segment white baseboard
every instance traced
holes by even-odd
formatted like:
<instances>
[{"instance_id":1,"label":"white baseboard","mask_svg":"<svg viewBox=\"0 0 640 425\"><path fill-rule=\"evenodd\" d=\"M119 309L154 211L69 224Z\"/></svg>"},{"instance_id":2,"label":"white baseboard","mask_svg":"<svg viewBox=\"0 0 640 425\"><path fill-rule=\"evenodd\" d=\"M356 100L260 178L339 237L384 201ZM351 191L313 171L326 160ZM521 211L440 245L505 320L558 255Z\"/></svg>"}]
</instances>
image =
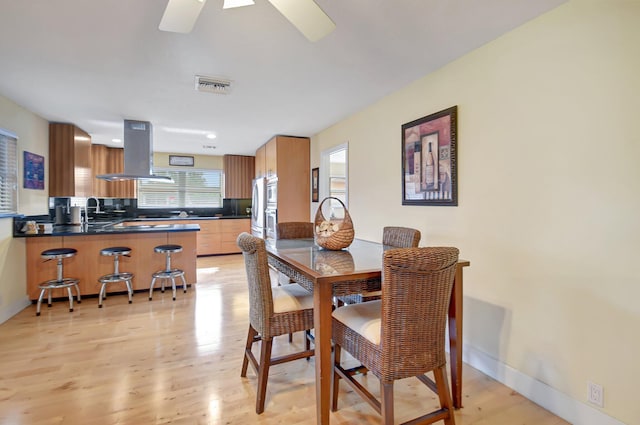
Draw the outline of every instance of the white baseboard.
<instances>
[{"instance_id":1,"label":"white baseboard","mask_svg":"<svg viewBox=\"0 0 640 425\"><path fill-rule=\"evenodd\" d=\"M572 424L577 425L625 425L625 424L595 408L572 398L548 385L526 375L519 371L476 349L465 344L463 352L463 360L473 367L521 394L528 399L539 405Z\"/></svg>"},{"instance_id":2,"label":"white baseboard","mask_svg":"<svg viewBox=\"0 0 640 425\"><path fill-rule=\"evenodd\" d=\"M15 301L9 305L0 308L0 324L5 322L31 304L31 302L26 295L23 299Z\"/></svg>"}]
</instances>

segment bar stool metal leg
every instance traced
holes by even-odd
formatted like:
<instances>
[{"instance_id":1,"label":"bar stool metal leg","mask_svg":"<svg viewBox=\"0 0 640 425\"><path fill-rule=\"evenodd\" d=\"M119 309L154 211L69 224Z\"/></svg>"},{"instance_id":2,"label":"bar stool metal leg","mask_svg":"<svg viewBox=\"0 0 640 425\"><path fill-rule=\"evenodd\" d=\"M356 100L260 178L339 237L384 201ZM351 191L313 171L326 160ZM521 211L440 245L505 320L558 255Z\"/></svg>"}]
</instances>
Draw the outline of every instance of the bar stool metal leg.
<instances>
[{"instance_id":1,"label":"bar stool metal leg","mask_svg":"<svg viewBox=\"0 0 640 425\"><path fill-rule=\"evenodd\" d=\"M161 291L164 292L165 288L165 281L171 280L172 297L175 302L177 293L175 278L181 276L183 284L183 291L187 293L187 285L184 276L184 271L180 269L171 269L171 254L181 252L183 247L179 245L161 245L154 248L154 252L165 254L165 269L153 273L149 293L149 299L151 302L153 295L153 290L156 280L159 279L161 283Z\"/></svg>"},{"instance_id":2,"label":"bar stool metal leg","mask_svg":"<svg viewBox=\"0 0 640 425\"><path fill-rule=\"evenodd\" d=\"M120 256L125 256L129 257L132 249L128 247L109 247L101 250L100 254L104 256L114 256L114 264L113 273L102 276L99 279L101 286L99 294L99 302L98 307L102 308L104 299L106 299L106 289L108 284L113 283L124 282L126 286L128 295L128 301L131 305L133 292L132 287L132 280L134 276L132 273L125 272L121 272L119 268L119 260Z\"/></svg>"},{"instance_id":3,"label":"bar stool metal leg","mask_svg":"<svg viewBox=\"0 0 640 425\"><path fill-rule=\"evenodd\" d=\"M78 279L69 278L65 278L63 272L63 259L75 256L77 250L73 248L56 248L46 250L41 253L41 258L47 261L56 259L56 279L49 280L40 284L39 287L41 290L37 302L36 315L40 317L42 300L46 291L47 295L48 307L52 307L52 291L55 289L66 289L69 300L69 311L73 313L73 293L71 287L75 287L77 295L77 302L80 303L81 299L78 283Z\"/></svg>"}]
</instances>

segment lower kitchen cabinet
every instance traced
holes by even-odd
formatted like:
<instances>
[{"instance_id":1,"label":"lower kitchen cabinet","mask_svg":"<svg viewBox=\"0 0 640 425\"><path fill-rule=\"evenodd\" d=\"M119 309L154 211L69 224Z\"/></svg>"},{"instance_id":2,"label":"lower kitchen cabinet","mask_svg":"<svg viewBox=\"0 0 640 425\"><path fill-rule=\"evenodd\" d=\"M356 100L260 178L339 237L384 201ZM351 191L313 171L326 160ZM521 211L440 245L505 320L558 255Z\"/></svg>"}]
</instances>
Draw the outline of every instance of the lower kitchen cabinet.
<instances>
[{"instance_id":1,"label":"lower kitchen cabinet","mask_svg":"<svg viewBox=\"0 0 640 425\"><path fill-rule=\"evenodd\" d=\"M240 251L236 243L238 235L243 232L250 232L250 219L223 219L221 220L196 220L191 223L199 224L201 229L197 234L197 256L220 254L239 253Z\"/></svg>"},{"instance_id":2,"label":"lower kitchen cabinet","mask_svg":"<svg viewBox=\"0 0 640 425\"><path fill-rule=\"evenodd\" d=\"M192 220L186 219L174 220L155 220L151 223L158 225L165 224L198 224L201 230L197 232L197 256L238 253L241 252L237 245L236 241L239 234L243 232L250 233L250 218L234 219ZM138 222L125 222L124 225L133 225L140 224L139 220Z\"/></svg>"}]
</instances>

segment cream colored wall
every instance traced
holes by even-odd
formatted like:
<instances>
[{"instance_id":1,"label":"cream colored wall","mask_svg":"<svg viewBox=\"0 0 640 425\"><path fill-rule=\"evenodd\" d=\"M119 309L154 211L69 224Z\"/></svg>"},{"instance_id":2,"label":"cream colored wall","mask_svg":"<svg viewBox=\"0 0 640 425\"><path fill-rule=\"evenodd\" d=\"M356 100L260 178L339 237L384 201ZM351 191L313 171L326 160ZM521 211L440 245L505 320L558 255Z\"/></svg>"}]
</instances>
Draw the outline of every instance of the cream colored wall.
<instances>
[{"instance_id":1,"label":"cream colored wall","mask_svg":"<svg viewBox=\"0 0 640 425\"><path fill-rule=\"evenodd\" d=\"M48 214L48 139L49 135L48 122L4 97L0 95L0 127L9 130L18 136L17 152L18 156L18 181L19 185L18 192L18 213L28 215ZM45 157L45 190L23 189L23 154L24 150Z\"/></svg>"},{"instance_id":2,"label":"cream colored wall","mask_svg":"<svg viewBox=\"0 0 640 425\"><path fill-rule=\"evenodd\" d=\"M640 271L634 266L640 245L640 166L640 138L635 119L640 110L640 1L574 0L482 47L313 137L312 142L312 167L319 164L321 150L349 141L349 203L357 237L380 241L383 225L408 225L422 230L422 245L455 245L472 265L465 272L465 345L490 357L581 402L586 402L587 380L604 385L606 414L628 424L640 424L640 406L637 402L638 360L640 356ZM459 207L401 206L401 124L458 104Z\"/></svg>"},{"instance_id":3,"label":"cream colored wall","mask_svg":"<svg viewBox=\"0 0 640 425\"><path fill-rule=\"evenodd\" d=\"M45 174L48 174L48 122L4 97L0 95L0 127L9 130L18 136L18 167L19 172L18 183L18 210L20 214L31 215L44 214L48 213L48 178L45 178L45 186L44 190L23 189L23 151L27 151L41 155L45 157ZM2 278L0 284L0 324L21 310L29 303L26 293L26 259L24 239L14 239L12 230L13 218L0 218L0 274Z\"/></svg>"}]
</instances>

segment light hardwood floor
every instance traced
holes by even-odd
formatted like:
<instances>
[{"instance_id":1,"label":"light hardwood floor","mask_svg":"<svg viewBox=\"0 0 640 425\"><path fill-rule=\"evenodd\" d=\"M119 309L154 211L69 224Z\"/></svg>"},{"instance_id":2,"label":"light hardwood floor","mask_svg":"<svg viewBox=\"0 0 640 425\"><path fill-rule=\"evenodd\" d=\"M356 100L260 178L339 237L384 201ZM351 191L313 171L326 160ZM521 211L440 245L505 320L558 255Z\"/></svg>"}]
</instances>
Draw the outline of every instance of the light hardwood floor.
<instances>
[{"instance_id":1,"label":"light hardwood floor","mask_svg":"<svg viewBox=\"0 0 640 425\"><path fill-rule=\"evenodd\" d=\"M124 294L107 298L102 309L97 308L97 298L87 298L69 314L67 302L58 301L49 309L44 304L41 317L35 317L35 305L29 307L0 326L0 424L273 424L315 424L314 360L302 360L273 367L269 378L265 414L255 415L256 377L251 369L245 379L239 376L248 323L248 306L244 266L241 255L229 255L198 259L198 283L185 294L178 290L176 302L172 301L170 291L156 294L150 303L145 293L136 293L130 306ZM457 425L558 425L566 422L465 364L463 394L465 407L455 412ZM397 384L396 403L397 420L405 420L434 407L435 397L413 378ZM332 413L331 424L380 424L380 418L367 404L342 385L338 412ZM303 334L297 334L291 346L286 335L275 339L274 353L301 348ZM363 380L373 388L378 386L375 378L366 376Z\"/></svg>"}]
</instances>

